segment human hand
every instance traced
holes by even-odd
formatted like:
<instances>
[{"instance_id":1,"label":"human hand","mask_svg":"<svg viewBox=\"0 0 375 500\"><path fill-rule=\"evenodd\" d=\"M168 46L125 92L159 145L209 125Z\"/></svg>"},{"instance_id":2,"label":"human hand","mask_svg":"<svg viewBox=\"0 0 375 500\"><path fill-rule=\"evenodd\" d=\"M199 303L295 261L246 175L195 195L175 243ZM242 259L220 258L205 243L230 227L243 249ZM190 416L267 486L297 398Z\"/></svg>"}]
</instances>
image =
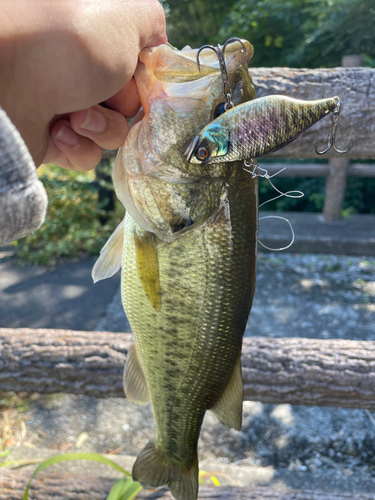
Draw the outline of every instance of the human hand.
<instances>
[{"instance_id":1,"label":"human hand","mask_svg":"<svg viewBox=\"0 0 375 500\"><path fill-rule=\"evenodd\" d=\"M166 43L165 19L162 7L157 0L103 0L99 2L79 0L66 0L62 2L45 2L41 0L17 0L5 3L5 11L0 20L0 103L21 134L37 166L42 163L52 162L63 167L84 170L92 169L100 160L103 148L115 149L123 143L128 131L127 118L133 117L140 108L139 94L133 77L138 61L138 54L145 47Z\"/></svg>"}]
</instances>

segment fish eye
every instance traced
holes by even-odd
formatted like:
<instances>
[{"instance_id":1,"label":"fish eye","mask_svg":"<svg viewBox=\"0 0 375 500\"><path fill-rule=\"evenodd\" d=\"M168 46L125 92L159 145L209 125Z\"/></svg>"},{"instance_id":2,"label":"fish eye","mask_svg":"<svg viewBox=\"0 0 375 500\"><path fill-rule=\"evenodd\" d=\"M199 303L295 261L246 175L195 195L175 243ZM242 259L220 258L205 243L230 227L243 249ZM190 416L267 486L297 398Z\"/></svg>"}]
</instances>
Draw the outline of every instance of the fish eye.
<instances>
[{"instance_id":1,"label":"fish eye","mask_svg":"<svg viewBox=\"0 0 375 500\"><path fill-rule=\"evenodd\" d=\"M197 151L196 154L196 158L199 160L203 161L209 158L209 151L207 147L201 146L200 146Z\"/></svg>"},{"instance_id":2,"label":"fish eye","mask_svg":"<svg viewBox=\"0 0 375 500\"><path fill-rule=\"evenodd\" d=\"M225 106L226 102L222 102L216 106L213 117L215 119L225 112L226 111Z\"/></svg>"}]
</instances>

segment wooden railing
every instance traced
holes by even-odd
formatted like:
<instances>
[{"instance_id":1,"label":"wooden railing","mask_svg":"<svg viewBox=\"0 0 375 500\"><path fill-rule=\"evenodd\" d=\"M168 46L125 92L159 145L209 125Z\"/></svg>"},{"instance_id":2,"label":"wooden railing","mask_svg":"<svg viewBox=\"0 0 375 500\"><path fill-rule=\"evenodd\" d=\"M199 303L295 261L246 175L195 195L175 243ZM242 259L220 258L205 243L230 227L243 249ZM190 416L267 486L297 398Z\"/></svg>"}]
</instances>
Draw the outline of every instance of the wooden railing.
<instances>
[{"instance_id":1,"label":"wooden railing","mask_svg":"<svg viewBox=\"0 0 375 500\"><path fill-rule=\"evenodd\" d=\"M363 341L302 339L294 338L254 338L244 338L242 358L244 389L244 398L269 403L282 403L375 409L375 343ZM131 341L131 334L58 330L7 329L0 330L0 390L29 391L43 393L59 392L89 395L99 397L124 396L122 385L122 375ZM32 491L39 500L49 500L53 491L53 498L57 500L81 498L85 500L104 500L114 481L109 479L49 472L33 482ZM310 500L373 500L373 493L347 493L297 490L273 491L266 487L255 487L249 488L222 487L218 488L200 487L198 499L225 500ZM0 477L0 500L14 500L22 497L31 473L3 470ZM157 492L143 491L138 498L155 498L172 500L170 493L164 489Z\"/></svg>"},{"instance_id":2,"label":"wooden railing","mask_svg":"<svg viewBox=\"0 0 375 500\"><path fill-rule=\"evenodd\" d=\"M375 342L365 341L308 339L304 338L276 338L255 337L243 339L242 362L244 389L244 399L270 403L281 403L370 409L375 410ZM124 397L122 382L123 371L131 341L131 333L91 332L62 330L30 329L12 329L0 328L0 390L6 390L48 393L61 392L75 394L83 394L98 397Z\"/></svg>"},{"instance_id":3,"label":"wooden railing","mask_svg":"<svg viewBox=\"0 0 375 500\"><path fill-rule=\"evenodd\" d=\"M375 159L375 70L366 68L307 69L273 68L250 68L249 72L253 78L258 97L273 94L282 94L301 99L311 100L338 95L341 100L341 111L337 139L339 147L345 150L351 138L354 145L348 154L341 156L331 151L326 156L331 159L329 165L316 165L316 175L312 165L300 167L291 164L283 174L285 176L327 176L323 217L328 222L340 221L347 177L353 175L375 177L375 165L350 165L349 159ZM330 119L321 121L288 146L272 154L267 158L322 158L315 153L315 144L317 137L321 148L326 144L330 128Z\"/></svg>"}]
</instances>

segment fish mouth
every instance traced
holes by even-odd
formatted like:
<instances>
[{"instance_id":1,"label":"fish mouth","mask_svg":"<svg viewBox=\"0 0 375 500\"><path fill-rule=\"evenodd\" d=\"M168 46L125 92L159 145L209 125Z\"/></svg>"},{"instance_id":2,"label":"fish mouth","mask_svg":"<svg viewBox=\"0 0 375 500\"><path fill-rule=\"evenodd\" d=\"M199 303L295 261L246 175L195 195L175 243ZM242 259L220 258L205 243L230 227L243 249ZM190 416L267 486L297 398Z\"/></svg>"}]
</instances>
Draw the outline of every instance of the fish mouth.
<instances>
[{"instance_id":1,"label":"fish mouth","mask_svg":"<svg viewBox=\"0 0 375 500\"><path fill-rule=\"evenodd\" d=\"M199 140L200 140L200 136L199 135L194 138L194 139L187 148L185 152L184 151L184 156L186 156L187 162L190 162L196 146Z\"/></svg>"}]
</instances>

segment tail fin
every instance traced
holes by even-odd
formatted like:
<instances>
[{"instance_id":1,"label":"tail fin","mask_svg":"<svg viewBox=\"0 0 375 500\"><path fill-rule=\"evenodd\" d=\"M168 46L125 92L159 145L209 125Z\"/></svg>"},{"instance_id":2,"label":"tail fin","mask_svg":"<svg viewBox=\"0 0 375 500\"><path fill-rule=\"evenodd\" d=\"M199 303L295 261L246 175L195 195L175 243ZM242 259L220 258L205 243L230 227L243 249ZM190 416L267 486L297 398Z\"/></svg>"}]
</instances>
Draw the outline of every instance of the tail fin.
<instances>
[{"instance_id":1,"label":"tail fin","mask_svg":"<svg viewBox=\"0 0 375 500\"><path fill-rule=\"evenodd\" d=\"M146 488L153 488L165 485L168 486L173 496L177 500L196 500L198 492L198 459L196 459L193 465L189 468L184 468L168 463L167 459L161 451L157 449L152 439L141 452L137 458L132 470L133 479L140 482Z\"/></svg>"}]
</instances>

